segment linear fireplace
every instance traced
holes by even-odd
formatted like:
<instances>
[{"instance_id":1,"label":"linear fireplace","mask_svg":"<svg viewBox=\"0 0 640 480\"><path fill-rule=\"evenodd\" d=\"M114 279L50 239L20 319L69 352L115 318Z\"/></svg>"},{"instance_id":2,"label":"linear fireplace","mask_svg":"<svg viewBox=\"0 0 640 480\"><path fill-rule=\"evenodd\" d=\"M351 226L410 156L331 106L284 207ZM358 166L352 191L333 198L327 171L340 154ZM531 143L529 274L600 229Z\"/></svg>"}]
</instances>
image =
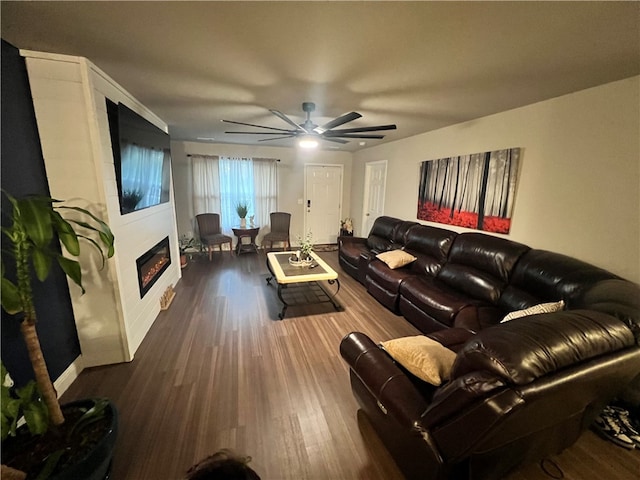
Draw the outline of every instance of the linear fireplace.
<instances>
[{"instance_id":1,"label":"linear fireplace","mask_svg":"<svg viewBox=\"0 0 640 480\"><path fill-rule=\"evenodd\" d=\"M166 237L136 260L140 293L141 299L145 295L171 263L169 243L169 238Z\"/></svg>"}]
</instances>

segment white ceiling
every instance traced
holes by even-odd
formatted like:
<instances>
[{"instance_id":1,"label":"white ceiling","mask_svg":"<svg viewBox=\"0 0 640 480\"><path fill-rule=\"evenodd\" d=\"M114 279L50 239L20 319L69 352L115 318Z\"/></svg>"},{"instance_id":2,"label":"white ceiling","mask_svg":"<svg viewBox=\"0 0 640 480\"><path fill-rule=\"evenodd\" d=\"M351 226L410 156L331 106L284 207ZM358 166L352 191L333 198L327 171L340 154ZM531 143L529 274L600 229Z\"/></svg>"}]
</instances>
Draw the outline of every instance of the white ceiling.
<instances>
[{"instance_id":1,"label":"white ceiling","mask_svg":"<svg viewBox=\"0 0 640 480\"><path fill-rule=\"evenodd\" d=\"M411 136L627 77L640 74L640 2L428 2L270 2L1 2L1 37L20 48L87 57L169 124L172 139L197 141L198 137L215 138L215 142L252 144L264 136L225 135L223 131L244 129L220 122L224 119L283 128L290 127L268 111L275 108L301 124L304 118L300 103L312 100L318 107L312 118L318 125L353 110L364 116L340 128L396 123L398 130L386 133L385 139L368 141L368 146ZM293 146L294 140L259 142L263 145ZM339 149L353 151L363 147L353 141Z\"/></svg>"}]
</instances>

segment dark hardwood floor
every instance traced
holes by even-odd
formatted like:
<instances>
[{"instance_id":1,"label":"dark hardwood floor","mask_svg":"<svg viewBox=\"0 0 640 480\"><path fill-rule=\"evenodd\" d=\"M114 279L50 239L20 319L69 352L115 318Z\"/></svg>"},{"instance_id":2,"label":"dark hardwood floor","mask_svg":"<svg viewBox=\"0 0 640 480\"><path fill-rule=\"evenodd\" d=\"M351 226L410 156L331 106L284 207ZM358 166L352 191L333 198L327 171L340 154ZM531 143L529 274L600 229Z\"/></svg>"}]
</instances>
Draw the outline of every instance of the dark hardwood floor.
<instances>
[{"instance_id":1,"label":"dark hardwood floor","mask_svg":"<svg viewBox=\"0 0 640 480\"><path fill-rule=\"evenodd\" d=\"M86 369L63 396L63 402L90 396L109 396L120 411L120 428L113 466L113 480L180 479L193 463L221 448L231 448L253 457L252 466L264 480L297 479L337 479L392 480L403 477L367 422L357 420L357 404L351 393L346 366L337 350L342 336L354 330L363 331L377 341L419 333L408 322L385 309L369 296L363 287L339 268L336 251L320 254L340 274L342 286L337 298L346 309L337 313L330 304L290 308L284 321L278 320L279 304L274 286L266 286L265 254L247 254L237 257L216 253L210 263L204 256L189 264L176 288L176 296L168 311L161 312L131 363ZM552 459L563 471L565 479L633 479L640 473L640 451L627 451L586 432L574 446ZM513 473L508 480L550 479L536 463Z\"/></svg>"}]
</instances>

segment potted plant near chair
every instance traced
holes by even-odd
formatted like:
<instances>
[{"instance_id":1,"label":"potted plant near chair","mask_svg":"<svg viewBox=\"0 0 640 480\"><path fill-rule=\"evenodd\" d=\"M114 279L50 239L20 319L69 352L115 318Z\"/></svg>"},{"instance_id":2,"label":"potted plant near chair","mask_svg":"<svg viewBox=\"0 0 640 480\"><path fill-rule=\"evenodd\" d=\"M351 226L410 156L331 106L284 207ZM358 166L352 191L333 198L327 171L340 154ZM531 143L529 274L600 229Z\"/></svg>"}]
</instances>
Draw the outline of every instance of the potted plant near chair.
<instances>
[{"instance_id":1,"label":"potted plant near chair","mask_svg":"<svg viewBox=\"0 0 640 480\"><path fill-rule=\"evenodd\" d=\"M247 227L246 226L246 217L248 213L248 206L246 202L239 202L236 206L236 211L238 215L241 220L240 225L243 228Z\"/></svg>"},{"instance_id":2,"label":"potted plant near chair","mask_svg":"<svg viewBox=\"0 0 640 480\"><path fill-rule=\"evenodd\" d=\"M181 268L185 268L188 264L187 254L194 251L199 246L199 242L195 238L184 235L179 238L180 262Z\"/></svg>"},{"instance_id":3,"label":"potted plant near chair","mask_svg":"<svg viewBox=\"0 0 640 480\"><path fill-rule=\"evenodd\" d=\"M83 290L81 264L72 258L80 255L80 241L96 248L103 267L106 259L114 254L114 236L107 224L84 208L63 205L59 201L44 197L31 196L18 199L4 193L12 208L9 227L2 227L4 252L15 268L15 280L6 277L4 255L2 260L1 303L3 309L19 322L35 377L35 383L19 389L13 389L5 382L7 375L3 372L2 405L2 478L48 478L57 480L78 479L104 479L108 473L117 431L117 411L112 403L105 399L91 399L60 405L45 362L36 330L36 314L32 286L32 276L42 281L47 277L54 263L58 264L69 278ZM51 247L56 233L67 256L63 256ZM18 428L17 419L23 414L26 424ZM76 219L65 218L61 215L73 212ZM53 321L42 314L40 321Z\"/></svg>"}]
</instances>

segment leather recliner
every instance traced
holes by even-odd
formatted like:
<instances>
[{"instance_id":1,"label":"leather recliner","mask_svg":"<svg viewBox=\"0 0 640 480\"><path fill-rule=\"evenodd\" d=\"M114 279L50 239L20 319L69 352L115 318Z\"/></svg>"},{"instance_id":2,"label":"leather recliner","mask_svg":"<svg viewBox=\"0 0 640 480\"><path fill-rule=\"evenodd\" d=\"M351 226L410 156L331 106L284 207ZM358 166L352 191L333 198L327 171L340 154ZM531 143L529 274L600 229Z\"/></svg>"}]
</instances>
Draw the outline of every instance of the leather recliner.
<instances>
[{"instance_id":1,"label":"leather recliner","mask_svg":"<svg viewBox=\"0 0 640 480\"><path fill-rule=\"evenodd\" d=\"M409 373L363 333L354 332L344 337L339 348L349 366L352 390L364 413L407 478L427 480L460 479L499 479L522 464L536 461L561 451L575 442L606 404L640 372L640 349L629 325L615 316L590 310L576 310L530 316L487 328L476 334L460 328L442 330L429 336L458 351L449 381L438 387L426 383Z\"/></svg>"}]
</instances>

